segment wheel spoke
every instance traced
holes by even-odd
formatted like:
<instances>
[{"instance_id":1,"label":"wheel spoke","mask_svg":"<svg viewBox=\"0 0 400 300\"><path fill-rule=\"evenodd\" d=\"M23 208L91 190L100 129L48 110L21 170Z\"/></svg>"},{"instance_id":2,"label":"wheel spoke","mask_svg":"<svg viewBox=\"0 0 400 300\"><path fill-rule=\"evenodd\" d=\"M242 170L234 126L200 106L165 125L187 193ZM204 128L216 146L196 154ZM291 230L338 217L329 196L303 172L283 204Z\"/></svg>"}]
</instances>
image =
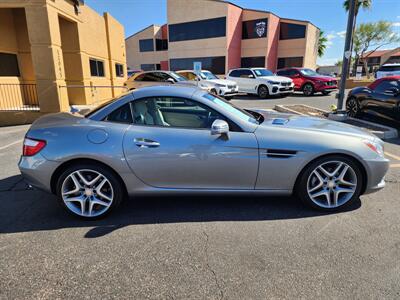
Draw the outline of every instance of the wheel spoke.
<instances>
[{"instance_id":1,"label":"wheel spoke","mask_svg":"<svg viewBox=\"0 0 400 300\"><path fill-rule=\"evenodd\" d=\"M100 174L97 176L92 180L88 182L89 187L90 186L94 186L93 185L100 180L100 178L102 178L104 177Z\"/></svg>"},{"instance_id":2,"label":"wheel spoke","mask_svg":"<svg viewBox=\"0 0 400 300\"><path fill-rule=\"evenodd\" d=\"M322 165L317 168L317 169L321 171L326 177L330 177L331 175L331 173L330 173L324 168L323 167Z\"/></svg>"},{"instance_id":3,"label":"wheel spoke","mask_svg":"<svg viewBox=\"0 0 400 300\"><path fill-rule=\"evenodd\" d=\"M90 182L82 175L80 171L76 171L76 173L84 184L84 185L89 186L90 184Z\"/></svg>"},{"instance_id":4,"label":"wheel spoke","mask_svg":"<svg viewBox=\"0 0 400 300\"><path fill-rule=\"evenodd\" d=\"M319 182L316 186L312 187L309 191L311 193L315 191L323 186L324 180L320 174L315 170L313 173L317 178L319 181Z\"/></svg>"},{"instance_id":5,"label":"wheel spoke","mask_svg":"<svg viewBox=\"0 0 400 300\"><path fill-rule=\"evenodd\" d=\"M334 171L330 173L330 176L335 176L339 171L342 167L343 165L344 164L340 162Z\"/></svg>"},{"instance_id":6,"label":"wheel spoke","mask_svg":"<svg viewBox=\"0 0 400 300\"><path fill-rule=\"evenodd\" d=\"M65 202L76 202L80 203L80 205L81 213L84 214L85 212L85 205L87 197L83 196L79 196L77 197L73 197L64 199Z\"/></svg>"}]
</instances>

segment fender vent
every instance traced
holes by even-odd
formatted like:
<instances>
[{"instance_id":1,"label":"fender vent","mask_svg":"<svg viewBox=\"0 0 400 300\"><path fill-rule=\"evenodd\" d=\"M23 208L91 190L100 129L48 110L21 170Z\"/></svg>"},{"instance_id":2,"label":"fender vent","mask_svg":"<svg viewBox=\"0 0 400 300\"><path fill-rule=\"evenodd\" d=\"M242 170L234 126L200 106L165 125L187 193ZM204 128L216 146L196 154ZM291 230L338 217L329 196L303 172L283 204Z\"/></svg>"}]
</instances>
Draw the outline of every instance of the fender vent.
<instances>
[{"instance_id":1,"label":"fender vent","mask_svg":"<svg viewBox=\"0 0 400 300\"><path fill-rule=\"evenodd\" d=\"M267 157L276 158L290 158L296 156L297 152L297 151L292 150L274 149L267 149L266 154Z\"/></svg>"}]
</instances>

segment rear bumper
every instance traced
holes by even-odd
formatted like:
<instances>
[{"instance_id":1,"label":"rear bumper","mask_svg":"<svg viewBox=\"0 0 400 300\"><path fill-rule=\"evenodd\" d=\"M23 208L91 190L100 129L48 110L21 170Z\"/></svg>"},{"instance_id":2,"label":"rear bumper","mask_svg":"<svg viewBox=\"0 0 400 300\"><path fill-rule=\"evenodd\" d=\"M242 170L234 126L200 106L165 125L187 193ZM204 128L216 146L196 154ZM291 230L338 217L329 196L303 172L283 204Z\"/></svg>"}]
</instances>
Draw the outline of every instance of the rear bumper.
<instances>
[{"instance_id":1,"label":"rear bumper","mask_svg":"<svg viewBox=\"0 0 400 300\"><path fill-rule=\"evenodd\" d=\"M51 179L52 175L57 168L61 164L58 162L50 161L46 159L39 153L35 155L30 157L21 156L18 166L22 175L26 182L32 186L45 191L51 193Z\"/></svg>"},{"instance_id":2,"label":"rear bumper","mask_svg":"<svg viewBox=\"0 0 400 300\"><path fill-rule=\"evenodd\" d=\"M390 161L384 158L381 158L373 160L366 160L365 165L367 173L367 177L368 177L366 186L364 194L369 194L380 190L385 187L385 182L384 177L389 169Z\"/></svg>"}]
</instances>

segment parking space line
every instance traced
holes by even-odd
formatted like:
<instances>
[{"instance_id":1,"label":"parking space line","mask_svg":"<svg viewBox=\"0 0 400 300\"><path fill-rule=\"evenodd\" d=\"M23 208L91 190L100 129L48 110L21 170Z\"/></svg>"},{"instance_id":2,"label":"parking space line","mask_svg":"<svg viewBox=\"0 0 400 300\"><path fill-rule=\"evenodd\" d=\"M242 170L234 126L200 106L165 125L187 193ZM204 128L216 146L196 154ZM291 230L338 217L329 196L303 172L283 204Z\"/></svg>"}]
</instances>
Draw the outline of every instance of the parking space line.
<instances>
[{"instance_id":1,"label":"parking space line","mask_svg":"<svg viewBox=\"0 0 400 300\"><path fill-rule=\"evenodd\" d=\"M400 168L400 164L392 164L391 163L390 168Z\"/></svg>"},{"instance_id":2,"label":"parking space line","mask_svg":"<svg viewBox=\"0 0 400 300\"><path fill-rule=\"evenodd\" d=\"M18 140L18 141L13 142L7 145L0 147L0 150L3 150L14 145L22 142L22 140Z\"/></svg>"},{"instance_id":3,"label":"parking space line","mask_svg":"<svg viewBox=\"0 0 400 300\"><path fill-rule=\"evenodd\" d=\"M386 155L396 160L399 160L400 162L400 156L395 155L387 152L385 152L385 156Z\"/></svg>"}]
</instances>

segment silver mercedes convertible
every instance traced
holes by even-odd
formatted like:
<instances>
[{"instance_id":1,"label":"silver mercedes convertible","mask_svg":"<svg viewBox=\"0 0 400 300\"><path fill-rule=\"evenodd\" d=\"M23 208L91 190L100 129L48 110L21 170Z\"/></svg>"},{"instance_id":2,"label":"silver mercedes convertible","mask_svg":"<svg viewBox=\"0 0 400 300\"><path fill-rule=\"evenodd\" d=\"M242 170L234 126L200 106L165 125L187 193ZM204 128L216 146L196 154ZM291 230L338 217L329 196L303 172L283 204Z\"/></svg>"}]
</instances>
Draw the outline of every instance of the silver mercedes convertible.
<instances>
[{"instance_id":1,"label":"silver mercedes convertible","mask_svg":"<svg viewBox=\"0 0 400 300\"><path fill-rule=\"evenodd\" d=\"M25 136L23 152L19 164L22 175L30 185L57 195L62 205L72 214L88 219L102 217L111 212L124 199L133 196L146 194L187 193L246 193L250 196L255 193L266 195L290 195L294 193L307 205L316 209L331 211L342 209L356 200L360 195L377 191L385 186L384 176L389 166L388 160L384 157L382 141L365 131L342 123L315 118L251 110L243 110L216 96L194 87L158 86L135 90L99 107L85 116L63 113L47 115L35 121Z\"/></svg>"}]
</instances>

